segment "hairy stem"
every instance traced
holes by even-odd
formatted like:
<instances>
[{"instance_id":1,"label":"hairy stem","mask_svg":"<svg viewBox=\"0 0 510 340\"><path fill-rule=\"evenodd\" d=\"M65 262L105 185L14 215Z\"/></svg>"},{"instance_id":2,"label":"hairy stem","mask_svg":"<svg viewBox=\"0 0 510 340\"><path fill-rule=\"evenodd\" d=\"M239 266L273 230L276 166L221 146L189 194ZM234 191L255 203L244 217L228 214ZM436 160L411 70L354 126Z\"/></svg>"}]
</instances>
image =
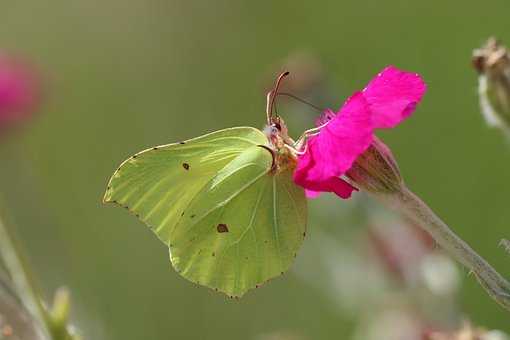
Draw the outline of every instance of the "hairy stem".
<instances>
[{"instance_id":1,"label":"hairy stem","mask_svg":"<svg viewBox=\"0 0 510 340\"><path fill-rule=\"evenodd\" d=\"M388 204L395 210L414 221L429 233L439 245L452 255L455 259L461 263L475 275L479 282L492 298L505 308L510 311L510 283L501 275L483 258L479 255L465 242L450 229L424 202L407 188L403 186L401 191L387 195L377 195L384 203Z\"/></svg>"}]
</instances>

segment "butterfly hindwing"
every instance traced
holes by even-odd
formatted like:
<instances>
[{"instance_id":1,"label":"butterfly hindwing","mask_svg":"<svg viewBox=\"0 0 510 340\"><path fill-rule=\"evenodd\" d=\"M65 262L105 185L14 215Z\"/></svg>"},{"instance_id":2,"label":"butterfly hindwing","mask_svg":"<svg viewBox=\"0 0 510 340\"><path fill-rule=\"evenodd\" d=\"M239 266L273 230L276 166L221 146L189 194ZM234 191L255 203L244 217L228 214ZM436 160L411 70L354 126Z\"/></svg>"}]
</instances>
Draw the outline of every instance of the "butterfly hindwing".
<instances>
[{"instance_id":1,"label":"butterfly hindwing","mask_svg":"<svg viewBox=\"0 0 510 340\"><path fill-rule=\"evenodd\" d=\"M302 190L293 185L290 170L271 174L272 154L264 148L256 146L246 150L219 172L191 202L171 236L172 242L170 246L171 258L175 268L184 276L192 281L203 284L232 296L241 296L248 290L286 271L292 262L303 240L306 224L306 201Z\"/></svg>"}]
</instances>

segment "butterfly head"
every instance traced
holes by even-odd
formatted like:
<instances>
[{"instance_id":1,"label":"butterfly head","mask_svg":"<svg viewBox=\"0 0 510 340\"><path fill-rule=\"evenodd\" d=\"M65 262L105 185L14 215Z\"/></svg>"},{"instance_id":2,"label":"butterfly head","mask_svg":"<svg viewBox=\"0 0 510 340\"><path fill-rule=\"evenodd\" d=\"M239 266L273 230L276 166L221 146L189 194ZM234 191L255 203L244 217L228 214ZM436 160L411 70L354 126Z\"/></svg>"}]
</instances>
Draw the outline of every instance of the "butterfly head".
<instances>
[{"instance_id":1,"label":"butterfly head","mask_svg":"<svg viewBox=\"0 0 510 340\"><path fill-rule=\"evenodd\" d=\"M274 116L272 117L271 118L271 122L267 126L265 130L268 137L268 138L272 140L277 139L281 139L286 140L291 138L288 135L288 130L286 125L282 117L278 116Z\"/></svg>"},{"instance_id":2,"label":"butterfly head","mask_svg":"<svg viewBox=\"0 0 510 340\"><path fill-rule=\"evenodd\" d=\"M267 137L268 141L268 149L270 149L273 156L273 166L272 170L277 172L288 169L293 169L297 163L297 156L293 151L292 145L295 143L288 135L288 130L282 118L278 116L273 116L270 124L266 125L263 131Z\"/></svg>"},{"instance_id":3,"label":"butterfly head","mask_svg":"<svg viewBox=\"0 0 510 340\"><path fill-rule=\"evenodd\" d=\"M274 147L275 151L279 151L281 149L285 148L285 144L291 145L293 142L289 136L287 127L283 119L279 116L272 116L269 124L263 130L267 137L270 145Z\"/></svg>"}]
</instances>

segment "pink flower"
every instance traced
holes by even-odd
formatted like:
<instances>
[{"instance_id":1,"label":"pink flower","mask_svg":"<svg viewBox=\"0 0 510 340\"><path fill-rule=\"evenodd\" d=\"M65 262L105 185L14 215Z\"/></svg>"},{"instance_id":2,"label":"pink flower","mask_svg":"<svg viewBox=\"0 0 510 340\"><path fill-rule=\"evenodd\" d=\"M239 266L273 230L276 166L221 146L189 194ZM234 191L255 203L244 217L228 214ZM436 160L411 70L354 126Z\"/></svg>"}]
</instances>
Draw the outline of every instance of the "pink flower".
<instances>
[{"instance_id":1,"label":"pink flower","mask_svg":"<svg viewBox=\"0 0 510 340\"><path fill-rule=\"evenodd\" d=\"M0 128L4 127L8 124L25 118L32 113L39 101L39 81L33 68L26 64L16 59L0 54Z\"/></svg>"},{"instance_id":2,"label":"pink flower","mask_svg":"<svg viewBox=\"0 0 510 340\"><path fill-rule=\"evenodd\" d=\"M294 181L299 185L305 188L309 198L315 197L321 192L332 192L343 198L349 198L355 188L341 178L352 166L355 161L371 144L374 138L374 130L380 128L391 128L397 125L411 114L426 91L426 85L418 74L401 71L393 66L389 66L376 76L363 91L354 93L344 104L337 114L328 109L318 121L317 125L325 124L318 134L309 138L304 154L299 157L297 167L294 173Z\"/></svg>"}]
</instances>

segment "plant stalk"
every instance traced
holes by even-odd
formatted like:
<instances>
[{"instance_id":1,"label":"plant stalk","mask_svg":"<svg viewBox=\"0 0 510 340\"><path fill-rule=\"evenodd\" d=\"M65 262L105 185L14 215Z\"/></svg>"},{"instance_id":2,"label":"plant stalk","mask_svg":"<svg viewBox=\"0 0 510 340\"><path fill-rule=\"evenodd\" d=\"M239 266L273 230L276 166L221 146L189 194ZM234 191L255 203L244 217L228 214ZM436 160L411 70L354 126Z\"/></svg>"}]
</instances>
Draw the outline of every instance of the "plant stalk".
<instances>
[{"instance_id":1,"label":"plant stalk","mask_svg":"<svg viewBox=\"0 0 510 340\"><path fill-rule=\"evenodd\" d=\"M7 270L9 272L14 288L26 307L35 319L44 333L45 337L49 339L50 332L47 326L48 321L46 317L47 313L42 301L29 272L19 248L7 229L0 215L0 255L3 260Z\"/></svg>"},{"instance_id":2,"label":"plant stalk","mask_svg":"<svg viewBox=\"0 0 510 340\"><path fill-rule=\"evenodd\" d=\"M501 275L482 257L478 254L452 230L418 197L403 184L400 191L389 194L376 194L376 197L381 200L395 210L414 221L429 233L430 233L437 243L474 274L481 285L493 299L506 309L510 311L510 283Z\"/></svg>"}]
</instances>

